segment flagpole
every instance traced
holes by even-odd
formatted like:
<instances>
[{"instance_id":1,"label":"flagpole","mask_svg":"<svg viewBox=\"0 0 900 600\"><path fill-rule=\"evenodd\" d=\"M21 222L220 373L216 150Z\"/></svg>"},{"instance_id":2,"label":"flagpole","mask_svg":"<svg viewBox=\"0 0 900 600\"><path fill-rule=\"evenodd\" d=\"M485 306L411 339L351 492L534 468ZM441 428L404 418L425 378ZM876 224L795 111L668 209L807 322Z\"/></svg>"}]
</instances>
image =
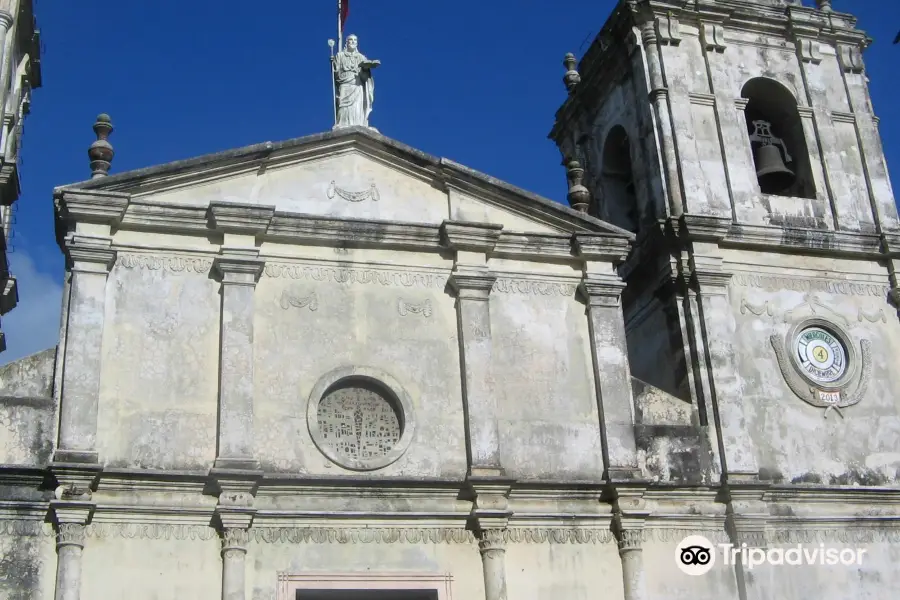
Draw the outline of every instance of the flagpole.
<instances>
[{"instance_id":1,"label":"flagpole","mask_svg":"<svg viewBox=\"0 0 900 600\"><path fill-rule=\"evenodd\" d=\"M339 52L343 50L343 30L342 32L343 25L342 21L343 5L343 0L338 0L337 5L338 34L338 50Z\"/></svg>"}]
</instances>

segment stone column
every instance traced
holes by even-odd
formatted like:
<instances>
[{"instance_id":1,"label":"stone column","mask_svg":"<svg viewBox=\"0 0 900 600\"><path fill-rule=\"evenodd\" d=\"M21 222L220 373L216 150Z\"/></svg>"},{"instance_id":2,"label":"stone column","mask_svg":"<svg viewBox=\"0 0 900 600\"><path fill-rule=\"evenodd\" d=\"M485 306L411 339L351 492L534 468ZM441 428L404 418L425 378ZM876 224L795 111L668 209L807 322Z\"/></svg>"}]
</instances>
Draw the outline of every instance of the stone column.
<instances>
[{"instance_id":1,"label":"stone column","mask_svg":"<svg viewBox=\"0 0 900 600\"><path fill-rule=\"evenodd\" d=\"M505 542L504 537L505 531L501 529L487 529L479 532L479 549L482 558L485 595L485 600L507 600L507 589L505 567Z\"/></svg>"},{"instance_id":2,"label":"stone column","mask_svg":"<svg viewBox=\"0 0 900 600\"><path fill-rule=\"evenodd\" d=\"M253 435L254 356L253 350L254 306L255 287L264 267L264 261L259 258L259 250L256 246L256 237L266 231L274 213L274 207L225 203L212 203L208 217L211 228L223 234L223 245L219 256L215 259L214 268L221 277L219 416L218 444L215 470L255 471L260 467L254 456Z\"/></svg>"},{"instance_id":3,"label":"stone column","mask_svg":"<svg viewBox=\"0 0 900 600\"><path fill-rule=\"evenodd\" d=\"M624 600L642 600L646 599L644 580L644 570L642 552L642 531L623 531L618 540L619 552L622 564L624 593Z\"/></svg>"},{"instance_id":4,"label":"stone column","mask_svg":"<svg viewBox=\"0 0 900 600\"><path fill-rule=\"evenodd\" d=\"M579 289L587 304L597 402L601 421L601 431L606 477L611 480L633 479L639 476L634 426L634 407L623 314L620 298L625 285L615 273L614 262L624 259L628 246L627 240L589 234L575 234L576 254L585 261L584 278Z\"/></svg>"},{"instance_id":5,"label":"stone column","mask_svg":"<svg viewBox=\"0 0 900 600\"><path fill-rule=\"evenodd\" d=\"M225 528L222 534L222 558L223 562L222 579L222 600L245 600L245 560L249 538L249 530L240 528Z\"/></svg>"},{"instance_id":6,"label":"stone column","mask_svg":"<svg viewBox=\"0 0 900 600\"><path fill-rule=\"evenodd\" d=\"M496 279L487 269L487 255L499 239L501 226L445 221L442 227L442 237L445 245L456 250L456 260L449 282L457 295L457 313L464 402L466 407L467 448L469 453L469 474L496 476L502 473L499 452L499 437L496 396L493 391L492 358L493 354L490 319L489 296Z\"/></svg>"},{"instance_id":7,"label":"stone column","mask_svg":"<svg viewBox=\"0 0 900 600\"><path fill-rule=\"evenodd\" d=\"M731 224L730 219L685 214L682 220L685 234L691 245L689 265L693 284L697 288L699 299L699 318L703 347L697 349L705 352L709 371L711 399L717 424L723 473L730 482L756 480L758 476L756 450L748 431L743 408L742 388L734 342L737 337L737 325L728 295L728 287L732 274L723 269L723 258L717 244L726 234Z\"/></svg>"},{"instance_id":8,"label":"stone column","mask_svg":"<svg viewBox=\"0 0 900 600\"><path fill-rule=\"evenodd\" d=\"M617 498L614 507L613 527L617 540L622 567L624 595L624 600L643 600L647 598L645 588L645 571L643 562L642 547L644 536L644 522L649 513L645 509L645 503L641 497L642 490L633 489L629 490L616 490Z\"/></svg>"},{"instance_id":9,"label":"stone column","mask_svg":"<svg viewBox=\"0 0 900 600\"><path fill-rule=\"evenodd\" d=\"M237 473L238 477L227 478L223 476L215 480L220 490L216 514L222 533L222 600L245 600L245 560L249 538L249 533L256 511L254 507L254 494L262 474L251 477L244 477L245 473Z\"/></svg>"},{"instance_id":10,"label":"stone column","mask_svg":"<svg viewBox=\"0 0 900 600\"><path fill-rule=\"evenodd\" d=\"M471 515L474 528L478 532L479 548L482 557L485 592L485 600L507 600L505 564L505 548L506 530L511 513L508 500L513 481L496 477L486 477L470 476L468 483L474 499Z\"/></svg>"},{"instance_id":11,"label":"stone column","mask_svg":"<svg viewBox=\"0 0 900 600\"><path fill-rule=\"evenodd\" d=\"M80 596L82 555L85 541L85 525L76 523L62 523L57 526L56 547L58 556L56 580L55 600L78 600Z\"/></svg>"},{"instance_id":12,"label":"stone column","mask_svg":"<svg viewBox=\"0 0 900 600\"><path fill-rule=\"evenodd\" d=\"M50 501L50 510L56 529L57 566L55 600L79 600L82 570L82 555L85 542L85 529L93 512L94 506L90 501L72 501L63 499ZM68 492L63 489L57 489L57 497L65 497ZM82 493L80 497L89 498L90 493Z\"/></svg>"}]
</instances>

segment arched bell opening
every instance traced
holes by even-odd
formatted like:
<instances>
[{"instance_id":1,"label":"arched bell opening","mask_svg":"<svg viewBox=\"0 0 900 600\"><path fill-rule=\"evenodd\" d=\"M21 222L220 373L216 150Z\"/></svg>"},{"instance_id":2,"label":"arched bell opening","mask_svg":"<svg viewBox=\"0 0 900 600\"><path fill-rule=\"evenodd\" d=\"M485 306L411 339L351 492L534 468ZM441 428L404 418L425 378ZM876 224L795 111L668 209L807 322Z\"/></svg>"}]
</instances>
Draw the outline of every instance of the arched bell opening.
<instances>
[{"instance_id":1,"label":"arched bell opening","mask_svg":"<svg viewBox=\"0 0 900 600\"><path fill-rule=\"evenodd\" d=\"M813 182L804 131L796 100L789 90L774 80L763 78L755 78L746 83L741 92L742 97L748 100L745 111L745 115L749 140L752 147L757 179L761 190L764 194L809 198L815 198L815 187Z\"/></svg>"},{"instance_id":2,"label":"arched bell opening","mask_svg":"<svg viewBox=\"0 0 900 600\"><path fill-rule=\"evenodd\" d=\"M631 144L625 129L618 125L611 129L607 135L603 146L601 175L602 183L602 196L600 200L603 216L609 222L634 233L639 231L640 215L631 158Z\"/></svg>"}]
</instances>

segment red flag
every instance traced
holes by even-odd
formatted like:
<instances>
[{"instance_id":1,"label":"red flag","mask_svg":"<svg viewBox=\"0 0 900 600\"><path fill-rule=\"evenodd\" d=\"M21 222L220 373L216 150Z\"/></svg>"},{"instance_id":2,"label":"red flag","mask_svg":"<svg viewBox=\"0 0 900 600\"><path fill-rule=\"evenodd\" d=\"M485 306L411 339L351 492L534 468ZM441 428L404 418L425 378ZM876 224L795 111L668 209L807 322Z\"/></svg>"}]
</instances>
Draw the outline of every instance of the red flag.
<instances>
[{"instance_id":1,"label":"red flag","mask_svg":"<svg viewBox=\"0 0 900 600\"><path fill-rule=\"evenodd\" d=\"M341 26L343 30L345 24L349 14L349 0L339 0L340 12Z\"/></svg>"}]
</instances>

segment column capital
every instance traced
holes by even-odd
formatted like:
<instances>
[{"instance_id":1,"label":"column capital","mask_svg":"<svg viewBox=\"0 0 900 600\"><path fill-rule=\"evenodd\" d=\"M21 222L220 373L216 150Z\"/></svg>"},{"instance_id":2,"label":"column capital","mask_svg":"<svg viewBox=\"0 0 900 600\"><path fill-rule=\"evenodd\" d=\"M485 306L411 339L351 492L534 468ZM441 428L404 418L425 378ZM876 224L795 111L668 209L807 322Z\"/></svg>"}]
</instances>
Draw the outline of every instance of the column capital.
<instances>
[{"instance_id":1,"label":"column capital","mask_svg":"<svg viewBox=\"0 0 900 600\"><path fill-rule=\"evenodd\" d=\"M466 271L455 271L451 273L448 282L450 286L457 294L459 298L478 300L487 300L498 277L487 270L481 271Z\"/></svg>"},{"instance_id":2,"label":"column capital","mask_svg":"<svg viewBox=\"0 0 900 600\"><path fill-rule=\"evenodd\" d=\"M89 523L95 509L95 504L89 501L73 500L51 500L49 507L52 519L57 525L66 524L78 524L83 526Z\"/></svg>"},{"instance_id":3,"label":"column capital","mask_svg":"<svg viewBox=\"0 0 900 600\"><path fill-rule=\"evenodd\" d=\"M452 249L473 252L487 253L493 250L500 238L503 226L498 224L488 224L475 222L444 220L440 228L442 244Z\"/></svg>"},{"instance_id":4,"label":"column capital","mask_svg":"<svg viewBox=\"0 0 900 600\"><path fill-rule=\"evenodd\" d=\"M9 11L4 9L0 9L0 29L2 29L4 33L9 30L14 20L13 15Z\"/></svg>"},{"instance_id":5,"label":"column capital","mask_svg":"<svg viewBox=\"0 0 900 600\"><path fill-rule=\"evenodd\" d=\"M214 259L213 268L221 275L223 285L229 284L255 286L264 269L265 260L260 258L258 250L254 248L250 249L223 248L222 253Z\"/></svg>"},{"instance_id":6,"label":"column capital","mask_svg":"<svg viewBox=\"0 0 900 600\"><path fill-rule=\"evenodd\" d=\"M716 256L704 255L693 253L690 258L689 263L691 272L701 292L710 293L725 293L733 275L733 273L724 270L723 264L725 260L720 256Z\"/></svg>"},{"instance_id":7,"label":"column capital","mask_svg":"<svg viewBox=\"0 0 900 600\"><path fill-rule=\"evenodd\" d=\"M57 525L56 544L57 550L67 546L74 546L79 548L83 548L85 544L85 532L86 526L79 523L60 523Z\"/></svg>"},{"instance_id":8,"label":"column capital","mask_svg":"<svg viewBox=\"0 0 900 600\"><path fill-rule=\"evenodd\" d=\"M221 536L222 548L221 552L224 557L228 553L238 553L245 554L249 543L249 528L241 528L229 527L222 530Z\"/></svg>"},{"instance_id":9,"label":"column capital","mask_svg":"<svg viewBox=\"0 0 900 600\"><path fill-rule=\"evenodd\" d=\"M108 274L116 260L117 252L111 246L113 241L108 237L71 234L65 238L65 251L67 256L72 263L71 271L101 274Z\"/></svg>"},{"instance_id":10,"label":"column capital","mask_svg":"<svg viewBox=\"0 0 900 600\"><path fill-rule=\"evenodd\" d=\"M491 528L487 529L480 529L478 532L478 541L479 551L483 554L505 552L506 547L507 533L506 528Z\"/></svg>"},{"instance_id":11,"label":"column capital","mask_svg":"<svg viewBox=\"0 0 900 600\"><path fill-rule=\"evenodd\" d=\"M589 277L584 279L578 286L578 291L591 307L619 307L621 294L627 285L617 277L611 276L607 277Z\"/></svg>"}]
</instances>

